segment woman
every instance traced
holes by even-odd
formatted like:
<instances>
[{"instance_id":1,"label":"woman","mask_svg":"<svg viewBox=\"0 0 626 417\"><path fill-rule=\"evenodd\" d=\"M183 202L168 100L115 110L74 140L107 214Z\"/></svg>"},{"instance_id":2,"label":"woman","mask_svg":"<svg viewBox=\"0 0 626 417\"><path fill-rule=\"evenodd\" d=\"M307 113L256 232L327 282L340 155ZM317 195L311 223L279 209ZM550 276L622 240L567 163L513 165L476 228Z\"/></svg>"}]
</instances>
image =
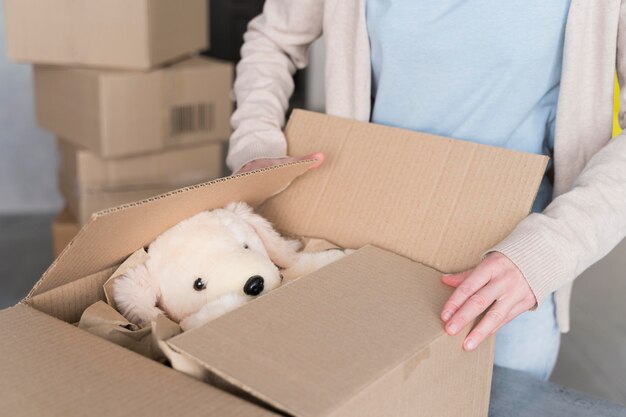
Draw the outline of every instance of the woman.
<instances>
[{"instance_id":1,"label":"woman","mask_svg":"<svg viewBox=\"0 0 626 417\"><path fill-rule=\"evenodd\" d=\"M561 333L569 331L569 304L572 280L608 252L626 235L626 140L623 135L611 141L615 62L621 83L626 75L626 0L558 0L554 2L478 0L267 0L263 14L252 21L246 34L235 87L238 107L232 119L234 129L228 159L231 170L241 172L298 159L286 156L286 144L281 130L293 86L291 74L307 64L307 47L324 32L327 46L326 110L329 114L423 131L492 145L550 155L554 163L543 181L532 213L473 270L443 277L445 283L457 288L440 312L448 334L456 334L482 313L487 313L466 338L462 347L469 352L497 330L495 364L518 369L547 380L555 364ZM324 155L315 154L320 163Z\"/></svg>"}]
</instances>

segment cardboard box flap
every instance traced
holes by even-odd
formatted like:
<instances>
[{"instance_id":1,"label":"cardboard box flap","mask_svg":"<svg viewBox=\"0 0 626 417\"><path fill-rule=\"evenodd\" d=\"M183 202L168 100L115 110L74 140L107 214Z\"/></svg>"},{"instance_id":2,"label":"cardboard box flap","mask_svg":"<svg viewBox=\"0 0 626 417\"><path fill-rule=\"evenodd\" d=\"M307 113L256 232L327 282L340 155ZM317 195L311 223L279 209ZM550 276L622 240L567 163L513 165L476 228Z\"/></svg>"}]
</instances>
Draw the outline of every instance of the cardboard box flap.
<instances>
[{"instance_id":1,"label":"cardboard box flap","mask_svg":"<svg viewBox=\"0 0 626 417\"><path fill-rule=\"evenodd\" d=\"M90 222L83 228L46 272L30 292L29 297L36 295L120 263L135 250L147 245L163 232L183 220L202 211L221 207L233 201L244 201L254 206L287 187L293 179L305 172L312 165L313 161L301 161L220 179L206 183L181 189L140 202L122 206L95 214Z\"/></svg>"},{"instance_id":2,"label":"cardboard box flap","mask_svg":"<svg viewBox=\"0 0 626 417\"><path fill-rule=\"evenodd\" d=\"M258 416L275 416L275 414L253 405L151 360L138 355L77 328L24 305L18 305L0 312L0 327L3 333L0 342L0 402L3 414L13 416L42 416L46 415L65 416L184 416L210 415L223 417Z\"/></svg>"},{"instance_id":3,"label":"cardboard box flap","mask_svg":"<svg viewBox=\"0 0 626 417\"><path fill-rule=\"evenodd\" d=\"M372 244L405 256L445 272L458 271L474 266L483 252L507 236L519 221L529 214L549 158L544 156L519 152L395 128L355 121L303 111L294 111L286 129L290 156L322 151L327 155L323 166L296 182L291 189L268 201L259 212L276 223L279 228L295 235L319 237L345 247L359 247L365 244Z\"/></svg>"},{"instance_id":4,"label":"cardboard box flap","mask_svg":"<svg viewBox=\"0 0 626 417\"><path fill-rule=\"evenodd\" d=\"M432 269L376 247L366 246L353 254L253 301L238 309L203 326L170 339L168 343L174 349L204 364L209 370L274 407L298 417L332 416L345 403L389 371L407 361L411 370L419 369L423 349L444 333L439 316L440 308L452 291L440 281L440 273ZM430 375L435 381L438 375Z\"/></svg>"}]
</instances>

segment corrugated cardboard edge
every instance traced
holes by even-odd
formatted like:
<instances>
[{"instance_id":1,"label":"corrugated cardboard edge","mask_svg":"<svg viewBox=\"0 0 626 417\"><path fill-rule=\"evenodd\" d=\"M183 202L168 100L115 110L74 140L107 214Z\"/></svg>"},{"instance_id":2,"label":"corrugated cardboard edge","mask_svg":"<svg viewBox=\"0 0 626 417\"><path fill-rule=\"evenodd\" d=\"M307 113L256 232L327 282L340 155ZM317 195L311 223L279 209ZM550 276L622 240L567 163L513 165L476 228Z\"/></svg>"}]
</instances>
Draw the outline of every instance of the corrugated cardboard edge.
<instances>
[{"instance_id":1,"label":"corrugated cardboard edge","mask_svg":"<svg viewBox=\"0 0 626 417\"><path fill-rule=\"evenodd\" d=\"M181 361L185 358L188 362L185 366L181 371L187 368L194 369L200 367L206 369L212 377L231 385L235 393L239 391L258 399L271 409L280 410L294 416L299 414L277 400L269 397L231 376L226 372L200 360L173 345L170 341L174 340L179 335L175 335L172 339L165 341L170 350L176 353ZM442 324L441 330L434 336L424 340L423 344L415 351L393 362L372 377L370 381L357 388L351 397L347 397L343 402L337 404L333 409L329 410L327 415L332 415L335 411L339 410L356 396L367 389L387 374L410 361L435 342L445 336L450 337L445 331ZM478 349L490 350L490 358L495 350L495 337L491 336L481 344ZM454 337L458 339L463 339L480 319L477 319L468 327ZM395 255L408 261L436 271L441 274L440 271L404 256L396 254ZM365 251L374 249L390 252L372 245L365 245L354 253L361 253ZM282 291L299 280L294 280L286 283L266 296L270 296L276 292ZM249 306L259 299L253 299L239 309L249 308ZM332 263L314 272L315 273L333 267ZM490 366L488 378L491 383L492 371ZM487 403L490 394L486 391Z\"/></svg>"},{"instance_id":2,"label":"corrugated cardboard edge","mask_svg":"<svg viewBox=\"0 0 626 417\"><path fill-rule=\"evenodd\" d=\"M55 261L51 265L33 287L26 297L21 302L27 301L39 292L38 290L49 274L54 270L55 266L64 260L64 258L74 245L99 218L133 207L145 204L155 200L169 198L177 194L186 192L190 190L210 186L225 181L236 181L246 177L264 172L278 170L286 167L300 165L305 169L289 181L282 189L278 190L271 195L265 197L266 200L279 193L289 186L294 179L308 170L316 160L302 160L273 166L218 179L208 182L187 187L176 190L137 202L127 204L109 209L93 214L91 219L70 242Z\"/></svg>"},{"instance_id":3,"label":"corrugated cardboard edge","mask_svg":"<svg viewBox=\"0 0 626 417\"><path fill-rule=\"evenodd\" d=\"M219 182L228 181L256 174L262 172L270 171L279 169L283 167L295 165L311 165L317 161L312 159L310 160L297 161L279 165L277 165L227 177L221 178L211 181L178 189L170 192L137 202L130 203L95 213L92 217L94 219L107 215L111 213L121 211L128 208L144 204L151 201L164 198L168 198L173 195L185 192L189 190L209 186ZM286 186L266 198L268 199L286 189L297 177L289 182Z\"/></svg>"}]
</instances>

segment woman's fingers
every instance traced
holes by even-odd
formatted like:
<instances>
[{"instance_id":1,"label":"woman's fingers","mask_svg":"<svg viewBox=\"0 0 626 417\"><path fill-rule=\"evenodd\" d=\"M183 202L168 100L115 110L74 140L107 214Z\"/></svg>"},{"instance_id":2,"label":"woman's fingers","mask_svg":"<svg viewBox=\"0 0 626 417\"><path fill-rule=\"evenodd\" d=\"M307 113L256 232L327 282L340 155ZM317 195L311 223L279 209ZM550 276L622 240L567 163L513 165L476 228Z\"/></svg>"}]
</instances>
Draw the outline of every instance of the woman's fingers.
<instances>
[{"instance_id":1,"label":"woman's fingers","mask_svg":"<svg viewBox=\"0 0 626 417\"><path fill-rule=\"evenodd\" d=\"M536 299L528 282L516 265L504 255L494 251L489 255L472 271L467 271L460 274L447 275L442 278L443 282L456 288L442 309L442 318L445 323L445 331L451 335L457 334L465 327L486 311L488 311L466 338L463 345L465 350L472 350L501 327L536 304Z\"/></svg>"},{"instance_id":2,"label":"woman's fingers","mask_svg":"<svg viewBox=\"0 0 626 417\"><path fill-rule=\"evenodd\" d=\"M486 284L491 278L490 273L479 265L476 269L469 271L465 278L459 278L460 283L443 307L441 317L444 322L448 322L467 300Z\"/></svg>"},{"instance_id":3,"label":"woman's fingers","mask_svg":"<svg viewBox=\"0 0 626 417\"><path fill-rule=\"evenodd\" d=\"M455 274L445 274L442 276L442 280L445 284L456 288L457 287L473 272L473 268L469 270Z\"/></svg>"},{"instance_id":4,"label":"woman's fingers","mask_svg":"<svg viewBox=\"0 0 626 417\"><path fill-rule=\"evenodd\" d=\"M325 155L321 152L317 152L301 157L295 159L298 160L309 160L313 159L317 161L312 165L310 169L315 169L319 167L323 164L325 157Z\"/></svg>"},{"instance_id":5,"label":"woman's fingers","mask_svg":"<svg viewBox=\"0 0 626 417\"><path fill-rule=\"evenodd\" d=\"M446 332L451 335L456 334L467 325L473 321L484 312L497 300L504 294L507 288L507 282L500 280L492 281L482 288L469 296L463 304L453 315L448 321L445 327Z\"/></svg>"},{"instance_id":6,"label":"woman's fingers","mask_svg":"<svg viewBox=\"0 0 626 417\"><path fill-rule=\"evenodd\" d=\"M322 165L325 158L324 154L320 152L310 154L300 157L265 158L257 159L249 162L234 174L239 174L262 168L273 166L296 161L312 160L313 159L317 161L309 168L314 169Z\"/></svg>"},{"instance_id":7,"label":"woman's fingers","mask_svg":"<svg viewBox=\"0 0 626 417\"><path fill-rule=\"evenodd\" d=\"M503 325L504 325L506 319L511 320L513 311L521 303L511 298L504 298L495 302L480 321L467 336L463 344L463 348L467 351L472 351L481 343Z\"/></svg>"}]
</instances>

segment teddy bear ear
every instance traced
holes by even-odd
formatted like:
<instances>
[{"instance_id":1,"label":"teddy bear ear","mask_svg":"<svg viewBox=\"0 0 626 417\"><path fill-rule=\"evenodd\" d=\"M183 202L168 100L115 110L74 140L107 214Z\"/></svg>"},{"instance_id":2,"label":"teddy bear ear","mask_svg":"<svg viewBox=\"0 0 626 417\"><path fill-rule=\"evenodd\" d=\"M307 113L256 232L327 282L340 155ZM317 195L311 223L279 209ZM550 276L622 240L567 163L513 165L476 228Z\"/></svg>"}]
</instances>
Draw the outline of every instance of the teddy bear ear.
<instances>
[{"instance_id":1,"label":"teddy bear ear","mask_svg":"<svg viewBox=\"0 0 626 417\"><path fill-rule=\"evenodd\" d=\"M241 202L228 204L225 209L231 211L249 224L255 231L260 238L264 245L272 262L281 268L288 268L296 262L298 258L298 253L301 248L301 242L297 240L287 239L279 234L268 220L253 212L253 210L248 204Z\"/></svg>"},{"instance_id":2,"label":"teddy bear ear","mask_svg":"<svg viewBox=\"0 0 626 417\"><path fill-rule=\"evenodd\" d=\"M150 324L153 319L159 314L164 312L156 306L160 295L160 291L156 280L153 278L144 264L140 264L128 271L114 282L113 291L116 305L121 314L131 322L139 325L143 327Z\"/></svg>"}]
</instances>

